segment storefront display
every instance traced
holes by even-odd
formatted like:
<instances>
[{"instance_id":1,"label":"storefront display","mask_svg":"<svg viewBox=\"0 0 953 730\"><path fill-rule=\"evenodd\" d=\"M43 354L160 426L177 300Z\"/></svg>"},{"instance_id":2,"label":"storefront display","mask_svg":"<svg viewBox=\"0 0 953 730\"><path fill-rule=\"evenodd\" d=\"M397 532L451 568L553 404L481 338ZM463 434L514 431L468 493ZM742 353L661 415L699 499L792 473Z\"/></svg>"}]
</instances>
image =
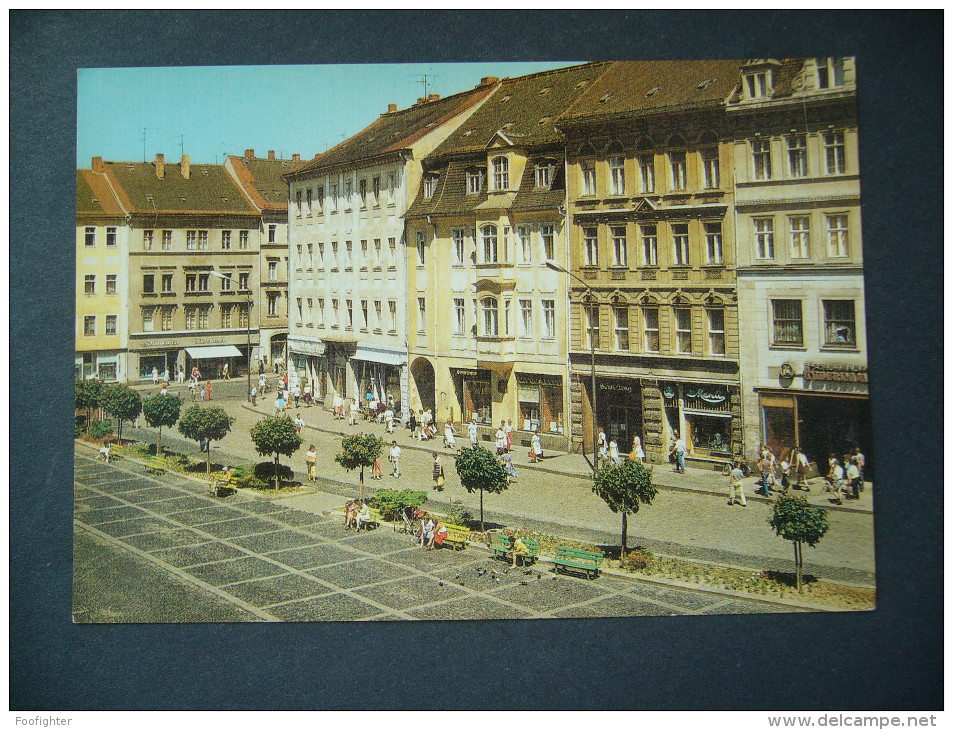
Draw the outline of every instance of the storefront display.
<instances>
[{"instance_id":1,"label":"storefront display","mask_svg":"<svg viewBox=\"0 0 953 730\"><path fill-rule=\"evenodd\" d=\"M563 385L561 376L552 376L516 373L519 421L514 425L520 430L531 432L538 430L542 433L557 434L561 435L565 433L563 402Z\"/></svg>"},{"instance_id":2,"label":"storefront display","mask_svg":"<svg viewBox=\"0 0 953 730\"><path fill-rule=\"evenodd\" d=\"M479 424L490 425L492 421L492 406L491 373L485 370L461 369L452 370L462 415L465 421L474 420Z\"/></svg>"},{"instance_id":3,"label":"storefront display","mask_svg":"<svg viewBox=\"0 0 953 730\"><path fill-rule=\"evenodd\" d=\"M733 417L729 390L727 386L719 384L687 383L663 383L662 392L670 434L678 433L685 442L689 454L696 457L730 458L732 451L732 433Z\"/></svg>"},{"instance_id":4,"label":"storefront display","mask_svg":"<svg viewBox=\"0 0 953 730\"><path fill-rule=\"evenodd\" d=\"M597 382L598 427L603 429L610 440L615 440L618 445L620 453L630 453L635 435L644 441L641 390L640 381L635 379L614 379L600 378Z\"/></svg>"}]
</instances>

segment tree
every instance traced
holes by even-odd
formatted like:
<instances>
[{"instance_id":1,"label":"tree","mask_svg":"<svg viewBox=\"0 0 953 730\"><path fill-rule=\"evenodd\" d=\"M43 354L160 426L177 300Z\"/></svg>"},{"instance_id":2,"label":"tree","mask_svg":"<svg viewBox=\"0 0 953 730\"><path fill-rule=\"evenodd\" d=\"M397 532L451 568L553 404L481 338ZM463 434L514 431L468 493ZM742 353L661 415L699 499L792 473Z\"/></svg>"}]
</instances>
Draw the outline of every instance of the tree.
<instances>
[{"instance_id":1,"label":"tree","mask_svg":"<svg viewBox=\"0 0 953 730\"><path fill-rule=\"evenodd\" d=\"M291 456L300 446L302 442L296 428L290 418L286 416L265 418L252 428L250 433L259 454L266 456L275 455L275 465L274 474L276 492L280 487L279 459L280 455Z\"/></svg>"},{"instance_id":2,"label":"tree","mask_svg":"<svg viewBox=\"0 0 953 730\"><path fill-rule=\"evenodd\" d=\"M107 412L116 417L119 423L118 436L121 443L122 435L122 424L124 420L133 421L142 413L142 400L138 392L122 384L114 384L105 388L103 395L103 406Z\"/></svg>"},{"instance_id":3,"label":"tree","mask_svg":"<svg viewBox=\"0 0 953 730\"><path fill-rule=\"evenodd\" d=\"M652 482L652 469L636 462L626 460L619 464L605 464L596 474L592 491L605 501L613 513L622 513L622 536L620 557L624 559L627 546L628 515L638 513L641 504L651 504L658 492Z\"/></svg>"},{"instance_id":4,"label":"tree","mask_svg":"<svg viewBox=\"0 0 953 730\"><path fill-rule=\"evenodd\" d=\"M170 394L159 394L147 398L143 401L142 408L147 424L158 429L158 436L156 450L157 455L161 455L161 431L163 427L171 427L178 421L181 409L181 399L177 396Z\"/></svg>"},{"instance_id":5,"label":"tree","mask_svg":"<svg viewBox=\"0 0 953 730\"><path fill-rule=\"evenodd\" d=\"M74 394L75 398L75 407L78 409L85 409L86 413L86 430L88 433L91 423L92 411L101 406L104 388L103 383L97 378L85 380L77 380L75 384Z\"/></svg>"},{"instance_id":6,"label":"tree","mask_svg":"<svg viewBox=\"0 0 953 730\"><path fill-rule=\"evenodd\" d=\"M777 535L794 543L797 590L802 593L803 558L802 543L806 543L813 548L828 531L827 510L822 507L810 505L805 497L781 496L775 502L769 524L775 531Z\"/></svg>"},{"instance_id":7,"label":"tree","mask_svg":"<svg viewBox=\"0 0 953 730\"><path fill-rule=\"evenodd\" d=\"M479 447L461 449L455 456L457 473L462 485L471 493L480 490L480 512L481 532L484 528L483 492L500 493L508 488L508 480L500 463L495 456L485 449Z\"/></svg>"},{"instance_id":8,"label":"tree","mask_svg":"<svg viewBox=\"0 0 953 730\"><path fill-rule=\"evenodd\" d=\"M227 415L221 407L205 408L196 405L189 408L179 422L178 429L187 438L200 442L204 440L208 442L223 439L230 431L235 419ZM210 444L206 449L207 473L210 473Z\"/></svg>"},{"instance_id":9,"label":"tree","mask_svg":"<svg viewBox=\"0 0 953 730\"><path fill-rule=\"evenodd\" d=\"M355 435L345 437L342 441L342 452L335 456L335 460L344 468L349 471L360 468L360 498L364 499L364 469L373 465L384 449L384 444L383 440L371 434L360 433Z\"/></svg>"}]
</instances>

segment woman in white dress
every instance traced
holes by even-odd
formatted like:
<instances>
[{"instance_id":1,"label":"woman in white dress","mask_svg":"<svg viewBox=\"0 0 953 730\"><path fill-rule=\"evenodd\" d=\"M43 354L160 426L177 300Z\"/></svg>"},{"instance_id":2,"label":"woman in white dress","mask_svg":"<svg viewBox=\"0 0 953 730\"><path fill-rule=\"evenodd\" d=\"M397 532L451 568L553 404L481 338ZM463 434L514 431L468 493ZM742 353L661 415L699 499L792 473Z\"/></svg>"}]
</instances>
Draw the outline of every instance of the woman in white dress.
<instances>
[{"instance_id":1,"label":"woman in white dress","mask_svg":"<svg viewBox=\"0 0 953 730\"><path fill-rule=\"evenodd\" d=\"M632 455L634 456L634 460L638 463L644 463L645 454L641 444L640 437L635 436L633 441L632 450Z\"/></svg>"}]
</instances>

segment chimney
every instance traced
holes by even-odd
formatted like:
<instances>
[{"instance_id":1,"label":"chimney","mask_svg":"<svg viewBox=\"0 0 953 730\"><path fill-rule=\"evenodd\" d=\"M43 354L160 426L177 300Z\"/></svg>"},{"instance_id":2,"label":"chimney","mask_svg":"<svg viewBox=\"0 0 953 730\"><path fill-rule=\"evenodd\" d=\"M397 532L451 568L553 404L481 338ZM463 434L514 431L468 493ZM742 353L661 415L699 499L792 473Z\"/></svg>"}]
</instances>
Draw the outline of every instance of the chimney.
<instances>
[{"instance_id":1,"label":"chimney","mask_svg":"<svg viewBox=\"0 0 953 730\"><path fill-rule=\"evenodd\" d=\"M436 101L440 99L440 95L438 94L431 94L427 96L427 101L430 102Z\"/></svg>"},{"instance_id":2,"label":"chimney","mask_svg":"<svg viewBox=\"0 0 953 730\"><path fill-rule=\"evenodd\" d=\"M244 157L247 159L254 159L255 157L254 149L246 149L244 153Z\"/></svg>"},{"instance_id":3,"label":"chimney","mask_svg":"<svg viewBox=\"0 0 953 730\"><path fill-rule=\"evenodd\" d=\"M297 162L301 161L300 160L300 154L296 153L295 152L292 156L292 161Z\"/></svg>"},{"instance_id":4,"label":"chimney","mask_svg":"<svg viewBox=\"0 0 953 730\"><path fill-rule=\"evenodd\" d=\"M493 76L482 77L479 85L482 86L494 84L498 82L500 78Z\"/></svg>"},{"instance_id":5,"label":"chimney","mask_svg":"<svg viewBox=\"0 0 953 730\"><path fill-rule=\"evenodd\" d=\"M426 97L418 97L416 104L419 105L425 102L426 101Z\"/></svg>"},{"instance_id":6,"label":"chimney","mask_svg":"<svg viewBox=\"0 0 953 730\"><path fill-rule=\"evenodd\" d=\"M273 150L269 150L268 153L268 159L271 160L275 160L275 151Z\"/></svg>"},{"instance_id":7,"label":"chimney","mask_svg":"<svg viewBox=\"0 0 953 730\"><path fill-rule=\"evenodd\" d=\"M395 103L391 103L389 104L388 105L388 113L395 113L397 110L397 104Z\"/></svg>"},{"instance_id":8,"label":"chimney","mask_svg":"<svg viewBox=\"0 0 953 730\"><path fill-rule=\"evenodd\" d=\"M156 174L158 179L164 179L164 175L165 171L164 166L164 154L156 154L155 167L156 165Z\"/></svg>"},{"instance_id":9,"label":"chimney","mask_svg":"<svg viewBox=\"0 0 953 730\"><path fill-rule=\"evenodd\" d=\"M183 153L181 161L181 174L184 179L190 179L190 156Z\"/></svg>"},{"instance_id":10,"label":"chimney","mask_svg":"<svg viewBox=\"0 0 953 730\"><path fill-rule=\"evenodd\" d=\"M104 166L102 157L97 156L92 158L92 171L95 173L100 174L104 173Z\"/></svg>"}]
</instances>

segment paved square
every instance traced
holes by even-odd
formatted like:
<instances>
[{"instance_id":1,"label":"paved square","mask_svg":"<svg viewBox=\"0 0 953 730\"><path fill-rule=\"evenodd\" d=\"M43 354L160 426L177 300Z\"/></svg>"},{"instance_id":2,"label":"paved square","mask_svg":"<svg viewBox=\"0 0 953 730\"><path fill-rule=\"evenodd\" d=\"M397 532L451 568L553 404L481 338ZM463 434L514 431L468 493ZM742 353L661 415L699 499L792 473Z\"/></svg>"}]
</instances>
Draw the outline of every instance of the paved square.
<instances>
[{"instance_id":1,"label":"paved square","mask_svg":"<svg viewBox=\"0 0 953 730\"><path fill-rule=\"evenodd\" d=\"M118 522L112 522L98 525L96 528L107 534L120 538L129 535L134 535L142 533L149 533L172 529L175 526L158 518L150 517L144 517L139 519L125 520Z\"/></svg>"},{"instance_id":2,"label":"paved square","mask_svg":"<svg viewBox=\"0 0 953 730\"><path fill-rule=\"evenodd\" d=\"M175 547L198 544L208 539L191 530L173 527L168 528L145 534L127 536L122 538L123 542L144 551L150 552Z\"/></svg>"},{"instance_id":3,"label":"paved square","mask_svg":"<svg viewBox=\"0 0 953 730\"><path fill-rule=\"evenodd\" d=\"M271 553L267 554L269 558L295 569L302 570L322 565L351 561L361 556L357 553L333 544L318 544L311 546Z\"/></svg>"},{"instance_id":4,"label":"paved square","mask_svg":"<svg viewBox=\"0 0 953 730\"><path fill-rule=\"evenodd\" d=\"M243 557L247 555L239 549L216 542L208 542L200 544L159 550L154 553L155 557L175 567L186 567Z\"/></svg>"},{"instance_id":5,"label":"paved square","mask_svg":"<svg viewBox=\"0 0 953 730\"><path fill-rule=\"evenodd\" d=\"M251 557L240 558L240 559L186 568L186 572L214 586L245 581L251 579L271 576L283 573L283 569L266 561Z\"/></svg>"},{"instance_id":6,"label":"paved square","mask_svg":"<svg viewBox=\"0 0 953 730\"><path fill-rule=\"evenodd\" d=\"M84 512L81 517L81 521L89 525L97 525L105 523L130 519L135 519L143 516L146 514L136 507L123 505L123 506L112 507Z\"/></svg>"},{"instance_id":7,"label":"paved square","mask_svg":"<svg viewBox=\"0 0 953 730\"><path fill-rule=\"evenodd\" d=\"M252 605L259 607L322 595L329 595L333 590L305 577L294 574L286 574L275 577L227 586L224 590Z\"/></svg>"},{"instance_id":8,"label":"paved square","mask_svg":"<svg viewBox=\"0 0 953 730\"><path fill-rule=\"evenodd\" d=\"M255 553L266 553L314 544L322 542L321 538L285 529L281 529L279 525L271 524L274 531L247 537L235 537L230 540L235 544L244 547Z\"/></svg>"},{"instance_id":9,"label":"paved square","mask_svg":"<svg viewBox=\"0 0 953 730\"><path fill-rule=\"evenodd\" d=\"M410 576L412 572L391 563L372 559L360 559L352 562L316 568L307 572L342 588L354 588Z\"/></svg>"},{"instance_id":10,"label":"paved square","mask_svg":"<svg viewBox=\"0 0 953 730\"><path fill-rule=\"evenodd\" d=\"M121 498L125 501L138 504L140 503L151 502L181 496L182 491L168 487L158 486L123 493Z\"/></svg>"},{"instance_id":11,"label":"paved square","mask_svg":"<svg viewBox=\"0 0 953 730\"><path fill-rule=\"evenodd\" d=\"M146 503L141 506L153 512L164 515L170 515L175 512L180 512L205 508L209 506L209 501L196 497L182 495L160 501Z\"/></svg>"},{"instance_id":12,"label":"paved square","mask_svg":"<svg viewBox=\"0 0 953 730\"><path fill-rule=\"evenodd\" d=\"M414 576L403 580L376 586L372 586L355 591L356 595L367 597L384 605L398 609L404 609L438 601L448 600L465 595L464 590L446 583L441 587L437 581L425 576Z\"/></svg>"},{"instance_id":13,"label":"paved square","mask_svg":"<svg viewBox=\"0 0 953 730\"><path fill-rule=\"evenodd\" d=\"M360 620L383 613L381 609L347 595L340 594L329 595L269 608L269 612L285 621L329 621Z\"/></svg>"},{"instance_id":14,"label":"paved square","mask_svg":"<svg viewBox=\"0 0 953 730\"><path fill-rule=\"evenodd\" d=\"M234 509L218 506L212 506L181 512L172 513L169 518L187 525L199 525L244 517L244 513Z\"/></svg>"},{"instance_id":15,"label":"paved square","mask_svg":"<svg viewBox=\"0 0 953 730\"><path fill-rule=\"evenodd\" d=\"M227 538L246 536L278 530L280 526L270 521L254 517L242 517L238 519L196 525L202 531L219 538Z\"/></svg>"},{"instance_id":16,"label":"paved square","mask_svg":"<svg viewBox=\"0 0 953 730\"><path fill-rule=\"evenodd\" d=\"M460 620L511 619L526 618L533 615L528 611L482 597L460 599L408 611L407 613L415 618L430 620Z\"/></svg>"}]
</instances>

